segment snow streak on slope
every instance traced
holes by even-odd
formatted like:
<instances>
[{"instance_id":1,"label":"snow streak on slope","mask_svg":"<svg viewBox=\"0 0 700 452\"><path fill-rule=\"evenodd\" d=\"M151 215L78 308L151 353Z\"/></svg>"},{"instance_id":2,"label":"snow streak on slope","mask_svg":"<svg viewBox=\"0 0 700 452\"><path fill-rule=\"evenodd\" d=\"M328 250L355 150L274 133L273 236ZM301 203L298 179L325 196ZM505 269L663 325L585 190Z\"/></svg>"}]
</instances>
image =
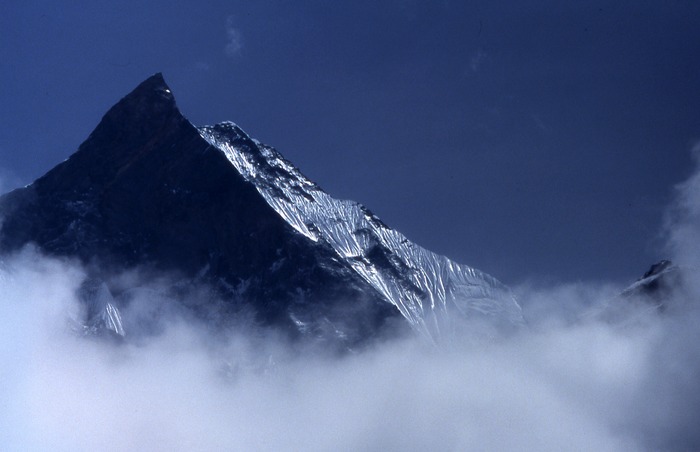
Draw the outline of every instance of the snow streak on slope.
<instances>
[{"instance_id":1,"label":"snow streak on slope","mask_svg":"<svg viewBox=\"0 0 700 452\"><path fill-rule=\"evenodd\" d=\"M306 177L274 149L252 139L235 124L226 122L212 127L208 126L200 128L200 133L210 144L223 152L245 179L253 184L270 205L297 231L315 242L326 242L337 254L339 259L347 263L401 312L414 328L434 339L448 335L456 327L456 321L467 319L485 319L489 325L499 328L522 324L522 311L508 288L492 277L468 266L457 264L410 242L405 236L388 227L362 205L352 201L334 199Z\"/></svg>"}]
</instances>

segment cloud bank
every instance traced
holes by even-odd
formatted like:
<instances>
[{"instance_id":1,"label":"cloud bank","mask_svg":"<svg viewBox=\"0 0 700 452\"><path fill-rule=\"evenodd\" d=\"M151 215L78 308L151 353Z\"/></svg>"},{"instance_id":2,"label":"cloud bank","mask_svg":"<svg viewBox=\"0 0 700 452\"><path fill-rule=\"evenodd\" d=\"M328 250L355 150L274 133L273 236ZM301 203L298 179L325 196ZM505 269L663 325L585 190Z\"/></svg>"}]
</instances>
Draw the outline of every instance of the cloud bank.
<instances>
[{"instance_id":1,"label":"cloud bank","mask_svg":"<svg viewBox=\"0 0 700 452\"><path fill-rule=\"evenodd\" d=\"M669 302L682 307L661 313L629 303L630 316L636 321L622 325L607 323L587 314L601 300L623 303L614 297L619 287L600 284L581 284L520 290L530 327L510 336L486 340L466 337L438 350L412 337L384 341L358 353L334 356L288 346L270 335L240 331L223 336L212 334L199 324L177 315L167 315L158 332L120 343L77 335L69 321L84 314L75 294L85 275L78 264L46 258L29 248L0 262L0 437L6 450L151 450L535 450L542 451L583 450L609 451L700 450L700 390L700 317L697 288L691 287ZM699 223L700 172L681 185L667 225L669 248L678 262L696 263ZM156 290L141 293L131 307L158 306Z\"/></svg>"},{"instance_id":2,"label":"cloud bank","mask_svg":"<svg viewBox=\"0 0 700 452\"><path fill-rule=\"evenodd\" d=\"M2 373L0 435L9 450L76 449L122 450L135 449L202 450L222 449L269 450L616 450L693 449L700 444L695 422L700 414L697 387L700 375L700 352L692 344L700 343L697 309L675 316L648 315L638 324L622 328L595 321L537 323L529 330L493 341L467 340L439 351L413 338L388 341L355 355L329 357L310 351L292 351L274 339L236 335L216 338L195 324L171 318L159 334L123 344L77 336L66 319L79 317L82 309L73 296L83 275L79 267L26 253L5 264L0 285L3 301L0 305L0 368ZM558 289L550 293L538 292L549 301L582 306L581 292Z\"/></svg>"}]
</instances>

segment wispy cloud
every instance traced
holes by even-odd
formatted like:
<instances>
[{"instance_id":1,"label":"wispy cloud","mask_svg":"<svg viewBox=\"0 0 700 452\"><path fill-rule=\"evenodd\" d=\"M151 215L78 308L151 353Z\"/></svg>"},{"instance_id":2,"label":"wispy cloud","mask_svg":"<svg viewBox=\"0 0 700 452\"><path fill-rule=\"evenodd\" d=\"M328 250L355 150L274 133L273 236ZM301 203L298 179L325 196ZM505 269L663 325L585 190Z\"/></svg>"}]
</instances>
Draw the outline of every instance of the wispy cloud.
<instances>
[{"instance_id":1,"label":"wispy cloud","mask_svg":"<svg viewBox=\"0 0 700 452\"><path fill-rule=\"evenodd\" d=\"M692 154L696 167L695 173L687 180L675 187L675 200L668 212L665 219L665 234L667 238L667 250L677 263L700 268L700 141L692 148Z\"/></svg>"},{"instance_id":2,"label":"wispy cloud","mask_svg":"<svg viewBox=\"0 0 700 452\"><path fill-rule=\"evenodd\" d=\"M547 133L551 132L549 128L542 119L541 116L533 112L530 116L537 128L543 132Z\"/></svg>"},{"instance_id":3,"label":"wispy cloud","mask_svg":"<svg viewBox=\"0 0 700 452\"><path fill-rule=\"evenodd\" d=\"M486 58L486 54L480 47L472 56L469 63L469 67L472 73L476 73L479 72L483 65Z\"/></svg>"},{"instance_id":4,"label":"wispy cloud","mask_svg":"<svg viewBox=\"0 0 700 452\"><path fill-rule=\"evenodd\" d=\"M241 53L243 46L243 40L241 32L235 27L235 17L231 15L226 18L225 30L226 32L226 44L224 50L225 54L229 57L235 57Z\"/></svg>"},{"instance_id":5,"label":"wispy cloud","mask_svg":"<svg viewBox=\"0 0 700 452\"><path fill-rule=\"evenodd\" d=\"M206 62L202 61L197 61L194 66L196 70L203 72L208 72L211 68L210 64Z\"/></svg>"}]
</instances>

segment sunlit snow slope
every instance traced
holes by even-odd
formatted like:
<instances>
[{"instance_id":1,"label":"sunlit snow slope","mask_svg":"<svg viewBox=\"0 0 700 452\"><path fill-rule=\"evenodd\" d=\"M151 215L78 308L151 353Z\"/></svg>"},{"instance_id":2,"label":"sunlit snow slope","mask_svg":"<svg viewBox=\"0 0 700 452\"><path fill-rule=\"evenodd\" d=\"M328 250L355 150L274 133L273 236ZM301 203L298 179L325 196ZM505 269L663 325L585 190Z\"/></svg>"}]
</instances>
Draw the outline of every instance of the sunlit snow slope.
<instances>
[{"instance_id":1,"label":"sunlit snow slope","mask_svg":"<svg viewBox=\"0 0 700 452\"><path fill-rule=\"evenodd\" d=\"M388 227L362 205L352 201L334 199L306 177L274 149L252 139L236 125L229 121L213 126L199 128L201 135L213 146L221 150L246 180L251 182L274 210L300 233L315 242L326 242L337 254L337 258L344 262L395 306L414 328L434 339L444 335L466 320L487 320L488 324L500 327L509 327L522 323L522 311L508 288L494 278L466 265L461 265L412 243L400 233Z\"/></svg>"}]
</instances>

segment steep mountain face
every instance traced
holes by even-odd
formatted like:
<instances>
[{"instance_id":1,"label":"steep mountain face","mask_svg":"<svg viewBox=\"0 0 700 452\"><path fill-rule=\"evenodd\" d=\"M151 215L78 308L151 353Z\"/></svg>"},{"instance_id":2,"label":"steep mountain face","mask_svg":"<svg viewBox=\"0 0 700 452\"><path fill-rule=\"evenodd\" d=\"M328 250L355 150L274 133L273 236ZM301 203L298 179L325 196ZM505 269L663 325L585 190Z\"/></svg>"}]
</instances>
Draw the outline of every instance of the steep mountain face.
<instances>
[{"instance_id":1,"label":"steep mountain face","mask_svg":"<svg viewBox=\"0 0 700 452\"><path fill-rule=\"evenodd\" d=\"M683 284L681 269L668 260L661 260L653 265L634 283L624 290L620 297L625 298L638 298L663 310L664 301L671 297L673 292L682 288Z\"/></svg>"},{"instance_id":2,"label":"steep mountain face","mask_svg":"<svg viewBox=\"0 0 700 452\"><path fill-rule=\"evenodd\" d=\"M321 336L352 343L371 337L393 318L405 318L411 327L436 340L465 320L482 320L498 329L522 323L521 310L507 288L493 278L467 266L460 265L413 244L358 203L331 198L273 149L251 138L231 122L197 129L177 109L174 97L160 74L153 75L111 108L77 152L35 182L0 198L0 211L4 217L0 234L0 250L8 253L32 242L49 255L77 257L89 267L92 280L109 282L110 274L137 267L179 275L180 280L207 284L219 300L216 323L241 310L251 308L260 324L282 326L295 334ZM106 298L105 291L124 290L111 287L98 290ZM102 303L114 310L118 303Z\"/></svg>"}]
</instances>

